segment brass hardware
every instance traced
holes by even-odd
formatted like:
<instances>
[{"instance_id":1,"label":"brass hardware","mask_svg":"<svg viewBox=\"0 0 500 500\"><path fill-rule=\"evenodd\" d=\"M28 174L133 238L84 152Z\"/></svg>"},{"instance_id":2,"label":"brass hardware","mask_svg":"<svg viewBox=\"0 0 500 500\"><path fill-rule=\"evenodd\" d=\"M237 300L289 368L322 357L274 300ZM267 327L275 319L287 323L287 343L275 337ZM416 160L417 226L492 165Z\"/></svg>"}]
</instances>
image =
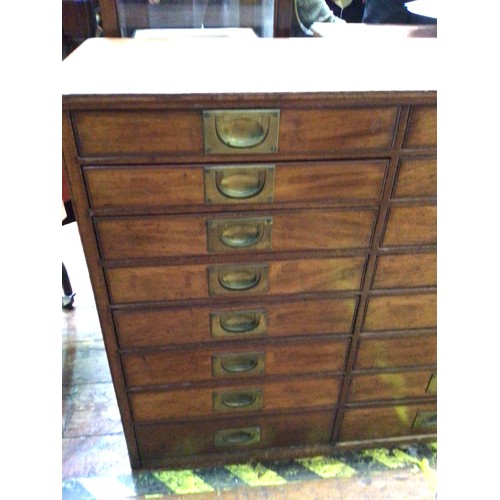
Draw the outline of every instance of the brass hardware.
<instances>
[{"instance_id":1,"label":"brass hardware","mask_svg":"<svg viewBox=\"0 0 500 500\"><path fill-rule=\"evenodd\" d=\"M223 265L210 267L208 270L208 280L209 294L212 295L243 293L266 293L268 290L268 268L267 264L261 264L257 265L241 265L229 266Z\"/></svg>"},{"instance_id":2,"label":"brass hardware","mask_svg":"<svg viewBox=\"0 0 500 500\"><path fill-rule=\"evenodd\" d=\"M275 153L278 149L278 138L280 111L273 109L255 110L219 110L203 111L203 124L205 151L206 154L238 154Z\"/></svg>"},{"instance_id":3,"label":"brass hardware","mask_svg":"<svg viewBox=\"0 0 500 500\"><path fill-rule=\"evenodd\" d=\"M211 327L211 336L216 337L258 335L263 335L267 333L268 319L267 311L263 310L258 310L254 311L234 311L219 313L211 313L210 321Z\"/></svg>"},{"instance_id":4,"label":"brass hardware","mask_svg":"<svg viewBox=\"0 0 500 500\"><path fill-rule=\"evenodd\" d=\"M212 356L212 372L213 376L220 377L250 375L263 374L265 369L265 353L261 352L252 352L248 353L238 353L215 355Z\"/></svg>"},{"instance_id":5,"label":"brass hardware","mask_svg":"<svg viewBox=\"0 0 500 500\"><path fill-rule=\"evenodd\" d=\"M426 389L426 393L431 394L436 394L437 392L437 374L433 374L430 379L429 381Z\"/></svg>"},{"instance_id":6,"label":"brass hardware","mask_svg":"<svg viewBox=\"0 0 500 500\"><path fill-rule=\"evenodd\" d=\"M262 250L271 249L272 227L272 218L252 218L250 219L215 219L207 220L207 239L209 252L252 249L253 250Z\"/></svg>"},{"instance_id":7,"label":"brass hardware","mask_svg":"<svg viewBox=\"0 0 500 500\"><path fill-rule=\"evenodd\" d=\"M213 409L216 411L230 411L243 410L248 411L261 409L262 405L262 389L247 389L245 390L235 391L213 392Z\"/></svg>"},{"instance_id":8,"label":"brass hardware","mask_svg":"<svg viewBox=\"0 0 500 500\"><path fill-rule=\"evenodd\" d=\"M256 426L255 427L251 427L232 429L227 429L216 432L215 437L215 447L240 446L246 446L258 443L260 442L260 427Z\"/></svg>"},{"instance_id":9,"label":"brass hardware","mask_svg":"<svg viewBox=\"0 0 500 500\"><path fill-rule=\"evenodd\" d=\"M228 166L206 167L204 171L205 185L205 200L206 204L231 203L269 203L273 201L274 197L274 185L275 169L274 165L254 165L245 167L237 166Z\"/></svg>"},{"instance_id":10,"label":"brass hardware","mask_svg":"<svg viewBox=\"0 0 500 500\"><path fill-rule=\"evenodd\" d=\"M437 411L426 411L424 412L418 412L416 416L415 420L413 424L413 429L426 429L435 428L437 425Z\"/></svg>"}]
</instances>

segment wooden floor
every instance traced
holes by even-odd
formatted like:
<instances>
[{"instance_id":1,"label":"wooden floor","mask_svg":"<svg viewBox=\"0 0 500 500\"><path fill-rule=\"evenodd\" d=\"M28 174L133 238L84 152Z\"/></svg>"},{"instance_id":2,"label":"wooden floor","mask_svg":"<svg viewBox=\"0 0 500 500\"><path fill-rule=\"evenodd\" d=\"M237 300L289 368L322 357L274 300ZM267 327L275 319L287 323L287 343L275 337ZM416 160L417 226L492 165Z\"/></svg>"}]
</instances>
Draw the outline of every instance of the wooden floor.
<instances>
[{"instance_id":1,"label":"wooden floor","mask_svg":"<svg viewBox=\"0 0 500 500\"><path fill-rule=\"evenodd\" d=\"M435 499L436 475L436 447L424 445L412 446L399 450L367 450L335 457L321 457L316 461L290 461L286 463L250 464L244 469L226 468L177 471L149 471L133 472L130 467L121 423L112 386L97 315L76 225L72 223L62 227L63 257L76 296L73 309L62 309L62 499L68 500L141 498L145 499L172 498L208 499L212 498L235 499L339 499L346 500L411 499Z\"/></svg>"}]
</instances>

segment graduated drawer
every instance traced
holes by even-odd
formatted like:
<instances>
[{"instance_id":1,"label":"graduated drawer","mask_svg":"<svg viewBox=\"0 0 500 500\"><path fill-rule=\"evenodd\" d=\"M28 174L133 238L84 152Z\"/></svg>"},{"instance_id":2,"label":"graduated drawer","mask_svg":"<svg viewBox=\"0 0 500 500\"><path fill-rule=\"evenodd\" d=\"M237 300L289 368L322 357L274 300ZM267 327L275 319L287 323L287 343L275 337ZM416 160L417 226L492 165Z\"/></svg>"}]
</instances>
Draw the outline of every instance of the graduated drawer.
<instances>
[{"instance_id":1,"label":"graduated drawer","mask_svg":"<svg viewBox=\"0 0 500 500\"><path fill-rule=\"evenodd\" d=\"M423 293L419 294L408 294L376 296L369 297L367 312L364 323L364 331L398 330L426 328L435 328L437 324L437 298L436 293Z\"/></svg>"},{"instance_id":2,"label":"graduated drawer","mask_svg":"<svg viewBox=\"0 0 500 500\"><path fill-rule=\"evenodd\" d=\"M143 461L164 459L169 457L197 455L212 453L225 453L233 451L241 451L264 448L325 443L330 441L333 428L333 411L324 411L297 415L263 416L248 418L244 417L187 423L148 425L137 425L135 430L139 452Z\"/></svg>"},{"instance_id":3,"label":"graduated drawer","mask_svg":"<svg viewBox=\"0 0 500 500\"><path fill-rule=\"evenodd\" d=\"M391 148L399 110L397 106L383 107L343 107L312 109L282 109L218 110L147 110L79 111L71 113L79 152L82 157L102 157L159 156L171 159L186 157L210 158L215 155L248 156L272 156L306 154L322 155L356 151L387 150Z\"/></svg>"},{"instance_id":4,"label":"graduated drawer","mask_svg":"<svg viewBox=\"0 0 500 500\"><path fill-rule=\"evenodd\" d=\"M258 376L289 375L343 370L346 355L348 339L332 341L308 341L308 343L281 343L274 345L265 345L258 343L243 346L199 347L182 348L162 351L122 354L122 361L128 388L175 383L228 379L239 377L249 378Z\"/></svg>"},{"instance_id":5,"label":"graduated drawer","mask_svg":"<svg viewBox=\"0 0 500 500\"><path fill-rule=\"evenodd\" d=\"M378 257L376 271L372 287L374 289L397 288L422 287L427 286L436 286L437 282L437 256L435 252L430 253L396 254L386 254Z\"/></svg>"},{"instance_id":6,"label":"graduated drawer","mask_svg":"<svg viewBox=\"0 0 500 500\"><path fill-rule=\"evenodd\" d=\"M114 317L120 348L130 348L204 342L216 340L232 340L237 341L249 338L272 337L321 334L351 334L356 298L309 300L291 301L276 303L266 303L261 306L209 307L135 310L131 311L114 311Z\"/></svg>"},{"instance_id":7,"label":"graduated drawer","mask_svg":"<svg viewBox=\"0 0 500 500\"><path fill-rule=\"evenodd\" d=\"M360 342L355 365L355 370L372 369L381 369L433 365L437 364L437 336L434 334L408 334L400 337L388 336L373 338L363 338Z\"/></svg>"},{"instance_id":8,"label":"graduated drawer","mask_svg":"<svg viewBox=\"0 0 500 500\"><path fill-rule=\"evenodd\" d=\"M84 169L91 205L95 209L139 210L147 208L151 209L172 206L200 206L242 204L251 205L274 202L280 204L307 202L311 203L332 202L340 203L354 200L362 202L375 202L379 200L386 169L387 161L339 161L335 162L317 162L282 164L250 164L210 166L154 166L92 167Z\"/></svg>"},{"instance_id":9,"label":"graduated drawer","mask_svg":"<svg viewBox=\"0 0 500 500\"><path fill-rule=\"evenodd\" d=\"M225 217L189 215L185 216L127 217L98 219L96 223L103 259L114 260L133 258L147 258L226 253L251 252L272 250L277 252L282 251L321 250L357 248L368 248L376 215L374 210L308 210L306 211L283 212L246 216L238 214L229 214Z\"/></svg>"},{"instance_id":10,"label":"graduated drawer","mask_svg":"<svg viewBox=\"0 0 500 500\"><path fill-rule=\"evenodd\" d=\"M243 384L224 386L213 388L186 389L156 392L130 393L134 422L149 422L167 419L181 419L185 417L229 416L243 412L256 412L326 406L334 406L337 401L340 384L340 377L323 377L311 379L305 378L279 382L269 382L257 384Z\"/></svg>"},{"instance_id":11,"label":"graduated drawer","mask_svg":"<svg viewBox=\"0 0 500 500\"><path fill-rule=\"evenodd\" d=\"M397 178L392 197L397 198L428 197L436 197L437 193L437 162L435 158L403 158L399 166Z\"/></svg>"},{"instance_id":12,"label":"graduated drawer","mask_svg":"<svg viewBox=\"0 0 500 500\"><path fill-rule=\"evenodd\" d=\"M431 396L435 396L437 392L437 376L435 371L425 370L421 371L387 372L382 372L374 374L359 374L353 375L351 379L348 400L350 402L360 402L373 400L394 399L400 399Z\"/></svg>"},{"instance_id":13,"label":"graduated drawer","mask_svg":"<svg viewBox=\"0 0 500 500\"><path fill-rule=\"evenodd\" d=\"M430 404L406 405L387 406L375 408L346 409L343 417L339 441L355 441L408 436L428 434L435 434L437 430L437 411L436 403Z\"/></svg>"},{"instance_id":14,"label":"graduated drawer","mask_svg":"<svg viewBox=\"0 0 500 500\"><path fill-rule=\"evenodd\" d=\"M435 244L437 240L437 207L429 205L427 206L392 206L389 211L389 216L383 240L383 246L410 245L414 245Z\"/></svg>"},{"instance_id":15,"label":"graduated drawer","mask_svg":"<svg viewBox=\"0 0 500 500\"><path fill-rule=\"evenodd\" d=\"M112 303L127 303L149 301L200 299L219 296L224 297L243 297L255 295L275 295L346 290L359 290L365 261L365 256L323 259L282 260L265 263L206 265L180 265L108 268L106 273Z\"/></svg>"},{"instance_id":16,"label":"graduated drawer","mask_svg":"<svg viewBox=\"0 0 500 500\"><path fill-rule=\"evenodd\" d=\"M404 140L404 148L413 148L436 147L437 143L437 110L436 106L413 106L411 110L405 137Z\"/></svg>"}]
</instances>

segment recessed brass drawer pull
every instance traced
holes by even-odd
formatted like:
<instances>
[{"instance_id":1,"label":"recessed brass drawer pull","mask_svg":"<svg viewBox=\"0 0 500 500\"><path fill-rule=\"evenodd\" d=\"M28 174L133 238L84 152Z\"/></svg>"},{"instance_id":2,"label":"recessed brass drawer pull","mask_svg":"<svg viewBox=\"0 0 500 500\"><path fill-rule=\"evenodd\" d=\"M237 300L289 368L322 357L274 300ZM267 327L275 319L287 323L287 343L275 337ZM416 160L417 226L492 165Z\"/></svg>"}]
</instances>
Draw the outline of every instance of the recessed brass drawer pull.
<instances>
[{"instance_id":1,"label":"recessed brass drawer pull","mask_svg":"<svg viewBox=\"0 0 500 500\"><path fill-rule=\"evenodd\" d=\"M215 444L217 447L234 446L246 446L260 442L260 427L251 427L235 429L227 429L219 431L215 434Z\"/></svg>"},{"instance_id":2,"label":"recessed brass drawer pull","mask_svg":"<svg viewBox=\"0 0 500 500\"><path fill-rule=\"evenodd\" d=\"M260 409L262 405L262 389L250 389L252 390L238 391L213 392L213 406L214 410L219 411L244 410L246 411Z\"/></svg>"},{"instance_id":3,"label":"recessed brass drawer pull","mask_svg":"<svg viewBox=\"0 0 500 500\"><path fill-rule=\"evenodd\" d=\"M209 252L220 251L248 249L250 248L259 250L271 248L272 226L272 218L252 218L254 219L207 220L207 232L208 248Z\"/></svg>"},{"instance_id":4,"label":"recessed brass drawer pull","mask_svg":"<svg viewBox=\"0 0 500 500\"><path fill-rule=\"evenodd\" d=\"M270 153L275 153L278 148L279 110L271 109L255 110L220 110L204 111L203 117L205 152L209 154Z\"/></svg>"},{"instance_id":5,"label":"recessed brass drawer pull","mask_svg":"<svg viewBox=\"0 0 500 500\"><path fill-rule=\"evenodd\" d=\"M208 271L209 289L210 295L214 295L232 293L243 293L247 292L258 293L262 293L267 292L268 286L268 265L262 265L236 266L218 266L210 267Z\"/></svg>"},{"instance_id":6,"label":"recessed brass drawer pull","mask_svg":"<svg viewBox=\"0 0 500 500\"><path fill-rule=\"evenodd\" d=\"M267 312L263 310L257 311L234 311L223 313L211 313L211 333L213 337L250 335L263 334L267 333L267 327L268 321Z\"/></svg>"},{"instance_id":7,"label":"recessed brass drawer pull","mask_svg":"<svg viewBox=\"0 0 500 500\"><path fill-rule=\"evenodd\" d=\"M413 426L414 429L429 429L437 427L437 411L426 411L424 412L418 412L415 419Z\"/></svg>"},{"instance_id":8,"label":"recessed brass drawer pull","mask_svg":"<svg viewBox=\"0 0 500 500\"><path fill-rule=\"evenodd\" d=\"M437 374L433 374L430 379L427 386L426 391L427 394L436 394L437 392Z\"/></svg>"},{"instance_id":9,"label":"recessed brass drawer pull","mask_svg":"<svg viewBox=\"0 0 500 500\"><path fill-rule=\"evenodd\" d=\"M205 202L210 204L215 203L269 203L273 201L274 195L274 177L275 169L274 165L257 165L245 167L235 166L205 167Z\"/></svg>"},{"instance_id":10,"label":"recessed brass drawer pull","mask_svg":"<svg viewBox=\"0 0 500 500\"><path fill-rule=\"evenodd\" d=\"M265 353L261 352L254 353L242 353L232 354L214 355L212 358L212 372L214 376L254 375L263 373L265 368Z\"/></svg>"}]
</instances>

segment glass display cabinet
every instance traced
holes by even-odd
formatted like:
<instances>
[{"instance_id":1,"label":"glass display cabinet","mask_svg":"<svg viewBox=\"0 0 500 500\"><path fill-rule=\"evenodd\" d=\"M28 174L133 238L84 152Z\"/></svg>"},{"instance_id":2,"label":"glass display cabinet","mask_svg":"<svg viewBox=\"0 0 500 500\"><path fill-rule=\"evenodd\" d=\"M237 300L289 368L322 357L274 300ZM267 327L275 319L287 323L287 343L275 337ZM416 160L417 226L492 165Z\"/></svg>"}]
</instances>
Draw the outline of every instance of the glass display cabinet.
<instances>
[{"instance_id":1,"label":"glass display cabinet","mask_svg":"<svg viewBox=\"0 0 500 500\"><path fill-rule=\"evenodd\" d=\"M293 0L99 0L101 18L105 36L112 37L132 37L137 30L150 29L204 28L251 28L258 37L277 37L290 36L293 10Z\"/></svg>"}]
</instances>

